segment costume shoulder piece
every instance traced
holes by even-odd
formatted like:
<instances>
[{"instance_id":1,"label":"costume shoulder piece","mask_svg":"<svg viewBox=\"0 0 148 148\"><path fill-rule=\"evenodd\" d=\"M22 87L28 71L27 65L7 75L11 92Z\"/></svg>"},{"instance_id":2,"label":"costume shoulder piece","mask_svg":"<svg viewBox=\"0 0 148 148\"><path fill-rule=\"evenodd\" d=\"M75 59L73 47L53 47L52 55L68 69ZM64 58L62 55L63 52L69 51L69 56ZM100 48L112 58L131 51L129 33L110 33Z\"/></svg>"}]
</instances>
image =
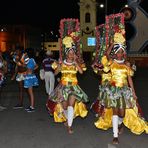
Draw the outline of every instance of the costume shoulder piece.
<instances>
[{"instance_id":1,"label":"costume shoulder piece","mask_svg":"<svg viewBox=\"0 0 148 148\"><path fill-rule=\"evenodd\" d=\"M96 38L96 48L93 54L95 54L93 55L95 56L94 63L98 62L96 63L100 62L101 63L102 58L104 55L106 48L106 44L105 35L106 31L105 24L100 24L102 25L96 26L95 30Z\"/></svg>"},{"instance_id":2,"label":"costume shoulder piece","mask_svg":"<svg viewBox=\"0 0 148 148\"><path fill-rule=\"evenodd\" d=\"M106 43L105 37L106 31L105 24L101 24L101 25L95 27L96 43L96 47L94 52L93 53L93 57L94 57L92 65L93 69L94 72L96 73L101 70L102 70L102 69L104 65L104 63L105 65L107 61L106 60L108 59L105 59ZM103 64L102 62L103 60Z\"/></svg>"}]
</instances>

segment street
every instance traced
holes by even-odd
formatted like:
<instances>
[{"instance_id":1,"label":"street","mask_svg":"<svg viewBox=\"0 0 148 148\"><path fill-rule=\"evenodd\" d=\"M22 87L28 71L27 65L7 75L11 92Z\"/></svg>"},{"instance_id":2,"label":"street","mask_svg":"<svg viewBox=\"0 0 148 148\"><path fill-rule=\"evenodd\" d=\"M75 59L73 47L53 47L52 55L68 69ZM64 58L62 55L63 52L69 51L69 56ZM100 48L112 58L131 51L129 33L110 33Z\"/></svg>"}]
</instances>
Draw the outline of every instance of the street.
<instances>
[{"instance_id":1,"label":"street","mask_svg":"<svg viewBox=\"0 0 148 148\"><path fill-rule=\"evenodd\" d=\"M0 148L148 148L148 135L144 133L140 135L136 135L130 132L130 130L125 127L124 132L119 138L119 145L112 145L112 129L104 131L97 129L94 125L95 117L91 111L89 111L88 116L84 119L78 117L74 120L73 125L74 133L70 135L62 123L54 123L53 118L49 116L45 106L47 98L46 93L45 95L44 81L40 81L39 87L34 88L35 98L35 104L36 110L32 113L27 113L24 109L26 107L29 105L29 100L26 92L24 95L24 108L22 109L13 109L13 106L17 104L18 98L18 87L16 81L11 81L9 76L6 81L7 83L3 88L0 101L2 105L6 106L8 108L5 110L0 112ZM148 102L148 77L146 73L148 73L148 68L138 68L133 79L139 102L143 110L146 120L148 119L148 110L147 106ZM98 78L93 72L90 67L83 75L78 75L80 85L83 90L88 94L90 101L88 108L93 100L97 97L98 89Z\"/></svg>"}]
</instances>

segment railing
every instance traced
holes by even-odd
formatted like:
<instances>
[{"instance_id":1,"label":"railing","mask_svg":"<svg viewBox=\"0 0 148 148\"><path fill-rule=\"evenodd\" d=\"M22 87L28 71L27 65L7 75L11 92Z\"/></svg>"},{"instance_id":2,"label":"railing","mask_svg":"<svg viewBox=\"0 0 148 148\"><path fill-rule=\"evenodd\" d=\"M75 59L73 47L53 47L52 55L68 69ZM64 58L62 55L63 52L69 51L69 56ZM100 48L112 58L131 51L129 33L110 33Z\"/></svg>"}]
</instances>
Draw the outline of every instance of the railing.
<instances>
[{"instance_id":1,"label":"railing","mask_svg":"<svg viewBox=\"0 0 148 148\"><path fill-rule=\"evenodd\" d=\"M128 57L148 57L148 54L127 54Z\"/></svg>"},{"instance_id":2,"label":"railing","mask_svg":"<svg viewBox=\"0 0 148 148\"><path fill-rule=\"evenodd\" d=\"M127 54L128 60L129 60L131 64L135 64L136 66L143 67L148 67L148 54L129 54L128 56Z\"/></svg>"}]
</instances>

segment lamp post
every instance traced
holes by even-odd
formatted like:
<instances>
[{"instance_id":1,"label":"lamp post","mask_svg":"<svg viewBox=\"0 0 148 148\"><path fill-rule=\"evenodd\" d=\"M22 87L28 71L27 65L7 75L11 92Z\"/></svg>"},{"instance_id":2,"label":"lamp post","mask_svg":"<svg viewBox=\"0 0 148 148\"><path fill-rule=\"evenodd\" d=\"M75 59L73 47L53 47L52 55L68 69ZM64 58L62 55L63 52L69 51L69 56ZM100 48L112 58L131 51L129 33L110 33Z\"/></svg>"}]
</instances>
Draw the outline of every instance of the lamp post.
<instances>
[{"instance_id":1,"label":"lamp post","mask_svg":"<svg viewBox=\"0 0 148 148\"><path fill-rule=\"evenodd\" d=\"M98 7L99 9L99 13L98 13L100 20L98 22L99 24L104 22L105 20L104 21L105 16L104 18L105 14L106 16L105 12L106 14L105 10L106 12L105 8L105 4L104 3L100 3L98 6L100 7Z\"/></svg>"}]
</instances>

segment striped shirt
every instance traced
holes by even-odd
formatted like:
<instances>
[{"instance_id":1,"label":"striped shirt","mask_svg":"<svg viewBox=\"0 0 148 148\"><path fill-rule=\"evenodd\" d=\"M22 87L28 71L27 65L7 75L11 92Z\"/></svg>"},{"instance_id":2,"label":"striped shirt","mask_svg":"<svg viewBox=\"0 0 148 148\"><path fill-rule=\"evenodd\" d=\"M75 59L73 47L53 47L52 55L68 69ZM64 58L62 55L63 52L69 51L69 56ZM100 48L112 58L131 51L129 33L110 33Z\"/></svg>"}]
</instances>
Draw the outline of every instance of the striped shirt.
<instances>
[{"instance_id":1,"label":"striped shirt","mask_svg":"<svg viewBox=\"0 0 148 148\"><path fill-rule=\"evenodd\" d=\"M54 72L54 69L52 68L52 64L55 60L49 57L50 58L45 58L42 63L44 71L47 71L45 72L50 71Z\"/></svg>"}]
</instances>

